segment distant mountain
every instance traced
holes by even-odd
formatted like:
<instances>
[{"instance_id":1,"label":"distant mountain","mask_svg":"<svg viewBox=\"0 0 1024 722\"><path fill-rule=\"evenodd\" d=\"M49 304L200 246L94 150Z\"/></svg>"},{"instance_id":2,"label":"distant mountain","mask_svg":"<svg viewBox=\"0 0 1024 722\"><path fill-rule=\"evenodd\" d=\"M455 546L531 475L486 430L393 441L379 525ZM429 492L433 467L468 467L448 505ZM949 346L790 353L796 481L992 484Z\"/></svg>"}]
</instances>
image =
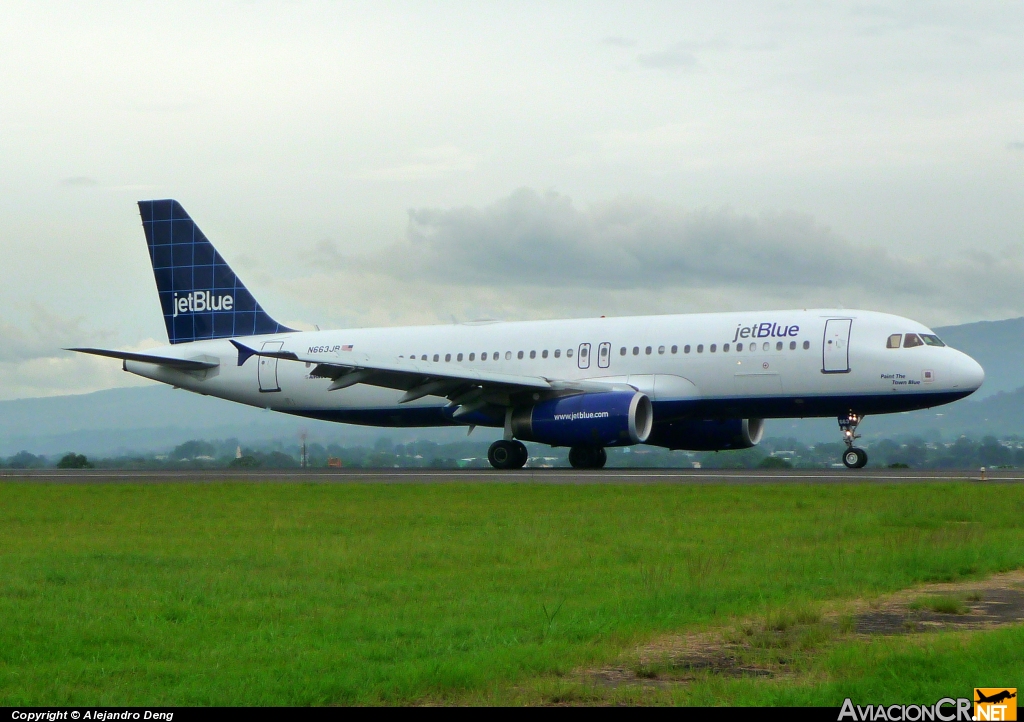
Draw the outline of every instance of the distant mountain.
<instances>
[{"instance_id":1,"label":"distant mountain","mask_svg":"<svg viewBox=\"0 0 1024 722\"><path fill-rule=\"evenodd\" d=\"M465 438L466 429L382 429L318 422L253 408L160 385L107 390L80 395L0 401L0 456L9 456L22 450L50 455L73 451L95 456L167 450L189 439L238 439L243 444L271 440L295 443L301 430L308 430L310 440L347 445L369 445L382 436L400 444L417 439L447 443ZM969 398L945 407L894 415L869 417L860 429L867 441L881 437L916 436L951 439L965 433L979 440L984 434L1024 436L1024 317L1002 321L973 323L934 329L946 343L976 358L986 370L986 381L981 390ZM796 438L807 443L840 439L834 418L800 420L769 420L766 435ZM483 440L496 436L497 430L479 429L472 438Z\"/></svg>"},{"instance_id":2,"label":"distant mountain","mask_svg":"<svg viewBox=\"0 0 1024 722\"><path fill-rule=\"evenodd\" d=\"M443 442L465 438L466 428L387 430L310 420L246 406L161 385L112 389L88 394L0 401L0 457L6 457L23 450L36 454L51 455L71 451L97 456L119 455L130 452L166 451L187 440L237 438L242 444L273 440L296 443L302 430L308 431L310 441L338 442L344 445L372 444L378 437L387 436L397 443L421 439ZM472 438L485 438L485 429L479 429Z\"/></svg>"}]
</instances>

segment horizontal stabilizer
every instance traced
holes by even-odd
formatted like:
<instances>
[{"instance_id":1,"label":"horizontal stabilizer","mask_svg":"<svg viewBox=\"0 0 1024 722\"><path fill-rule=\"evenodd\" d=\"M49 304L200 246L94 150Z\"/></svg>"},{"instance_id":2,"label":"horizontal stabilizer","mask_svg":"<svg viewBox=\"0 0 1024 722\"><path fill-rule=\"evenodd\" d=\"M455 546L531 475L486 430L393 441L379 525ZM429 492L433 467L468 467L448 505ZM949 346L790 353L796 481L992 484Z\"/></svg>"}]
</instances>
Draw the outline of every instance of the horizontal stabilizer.
<instances>
[{"instance_id":1,"label":"horizontal stabilizer","mask_svg":"<svg viewBox=\"0 0 1024 722\"><path fill-rule=\"evenodd\" d=\"M155 364L186 371L203 370L217 367L220 363L213 361L172 358L140 353L91 348L70 348L65 350L119 359L125 361L134 361Z\"/></svg>"}]
</instances>

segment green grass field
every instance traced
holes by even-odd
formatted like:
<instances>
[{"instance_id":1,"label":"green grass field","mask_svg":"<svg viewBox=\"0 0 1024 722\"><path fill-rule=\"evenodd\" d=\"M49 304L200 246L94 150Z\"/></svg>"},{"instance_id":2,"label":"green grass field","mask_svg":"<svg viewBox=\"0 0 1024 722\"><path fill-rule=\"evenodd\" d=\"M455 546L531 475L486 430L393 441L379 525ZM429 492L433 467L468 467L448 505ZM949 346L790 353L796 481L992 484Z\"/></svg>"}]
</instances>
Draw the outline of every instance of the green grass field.
<instances>
[{"instance_id":1,"label":"green grass field","mask_svg":"<svg viewBox=\"0 0 1024 722\"><path fill-rule=\"evenodd\" d=\"M969 693L974 684L1024 684L1024 635L1020 626L984 632L931 634L871 640L838 639L801 658L802 674L786 679L704 679L666 691L589 689L572 671L625 659L638 643L663 635L902 589L921 582L975 577L1024 566L1024 487L982 484L701 486L452 484L448 485L177 484L43 485L0 484L0 705L460 703L464 702L639 701L720 704L750 703L837 704L851 692L908 702Z\"/></svg>"}]
</instances>

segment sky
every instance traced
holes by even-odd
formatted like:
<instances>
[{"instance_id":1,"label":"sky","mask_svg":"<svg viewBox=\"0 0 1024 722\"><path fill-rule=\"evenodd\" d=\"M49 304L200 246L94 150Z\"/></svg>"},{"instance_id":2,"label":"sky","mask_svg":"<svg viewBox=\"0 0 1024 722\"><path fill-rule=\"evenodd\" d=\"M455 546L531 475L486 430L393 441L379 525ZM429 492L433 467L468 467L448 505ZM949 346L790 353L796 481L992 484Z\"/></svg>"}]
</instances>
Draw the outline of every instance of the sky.
<instances>
[{"instance_id":1,"label":"sky","mask_svg":"<svg viewBox=\"0 0 1024 722\"><path fill-rule=\"evenodd\" d=\"M65 394L138 383L114 362L60 351L75 344L140 350L167 342L136 204L139 199L176 197L273 317L298 328L390 326L495 318L503 320L833 306L891 311L934 326L1024 316L1024 5L1016 3L628 2L47 2L6 0L0 32L0 399Z\"/></svg>"}]
</instances>

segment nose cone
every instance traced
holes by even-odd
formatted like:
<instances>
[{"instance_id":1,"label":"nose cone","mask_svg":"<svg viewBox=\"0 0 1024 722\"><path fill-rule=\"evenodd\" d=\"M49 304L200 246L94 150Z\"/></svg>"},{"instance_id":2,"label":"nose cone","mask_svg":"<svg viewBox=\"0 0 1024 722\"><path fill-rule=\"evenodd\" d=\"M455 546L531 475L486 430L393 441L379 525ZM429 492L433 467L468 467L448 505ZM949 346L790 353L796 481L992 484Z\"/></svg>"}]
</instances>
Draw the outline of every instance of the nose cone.
<instances>
[{"instance_id":1,"label":"nose cone","mask_svg":"<svg viewBox=\"0 0 1024 722\"><path fill-rule=\"evenodd\" d=\"M958 352L958 356L952 365L952 375L957 388L972 393L978 389L983 383L985 378L985 374L984 370L980 364L968 355Z\"/></svg>"}]
</instances>

